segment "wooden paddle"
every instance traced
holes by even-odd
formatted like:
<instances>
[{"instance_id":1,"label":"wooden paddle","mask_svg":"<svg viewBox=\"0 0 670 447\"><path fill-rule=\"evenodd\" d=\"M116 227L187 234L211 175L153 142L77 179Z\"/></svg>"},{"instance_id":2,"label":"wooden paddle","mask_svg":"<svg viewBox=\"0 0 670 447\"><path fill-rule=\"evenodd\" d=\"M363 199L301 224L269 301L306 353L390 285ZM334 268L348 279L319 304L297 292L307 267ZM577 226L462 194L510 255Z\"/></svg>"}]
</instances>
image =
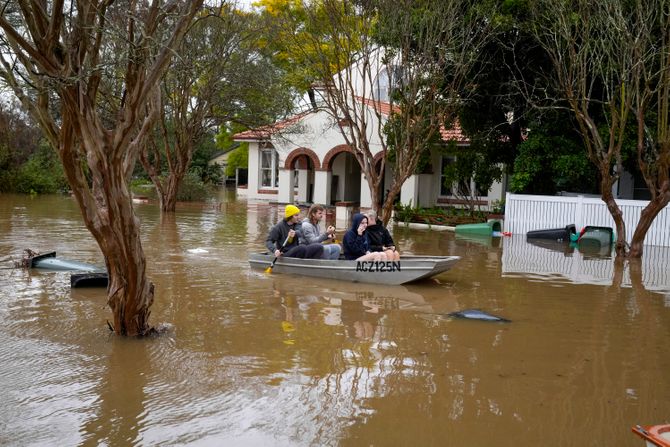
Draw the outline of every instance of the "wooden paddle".
<instances>
[{"instance_id":1,"label":"wooden paddle","mask_svg":"<svg viewBox=\"0 0 670 447\"><path fill-rule=\"evenodd\" d=\"M279 257L280 256L275 256L271 264L265 271L265 273L271 273L274 266ZM286 240L285 240L280 249L280 253L282 251L286 244L287 244L290 237L287 236Z\"/></svg>"}]
</instances>

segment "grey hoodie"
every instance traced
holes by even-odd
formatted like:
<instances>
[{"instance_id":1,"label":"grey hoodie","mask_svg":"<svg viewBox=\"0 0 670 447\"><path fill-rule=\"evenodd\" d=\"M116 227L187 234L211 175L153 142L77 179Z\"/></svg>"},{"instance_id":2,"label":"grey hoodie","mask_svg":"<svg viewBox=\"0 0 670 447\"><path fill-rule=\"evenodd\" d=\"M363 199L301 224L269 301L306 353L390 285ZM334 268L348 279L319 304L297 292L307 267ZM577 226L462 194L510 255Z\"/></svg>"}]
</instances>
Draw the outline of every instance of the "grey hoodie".
<instances>
[{"instance_id":1,"label":"grey hoodie","mask_svg":"<svg viewBox=\"0 0 670 447\"><path fill-rule=\"evenodd\" d=\"M320 243L328 239L328 233L322 233L318 224L313 224L308 217L302 220L302 224L300 240L300 244L303 245L314 243Z\"/></svg>"}]
</instances>

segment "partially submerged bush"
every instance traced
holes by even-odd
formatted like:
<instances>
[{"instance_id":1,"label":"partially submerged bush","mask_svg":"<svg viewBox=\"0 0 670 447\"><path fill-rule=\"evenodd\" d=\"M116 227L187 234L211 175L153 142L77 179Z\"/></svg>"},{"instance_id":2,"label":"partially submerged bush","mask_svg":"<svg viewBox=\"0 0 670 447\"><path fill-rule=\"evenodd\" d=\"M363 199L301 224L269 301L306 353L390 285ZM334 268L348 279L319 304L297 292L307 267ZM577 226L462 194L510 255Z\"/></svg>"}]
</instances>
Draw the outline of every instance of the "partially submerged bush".
<instances>
[{"instance_id":1,"label":"partially submerged bush","mask_svg":"<svg viewBox=\"0 0 670 447\"><path fill-rule=\"evenodd\" d=\"M202 182L200 173L194 171L190 171L185 176L180 186L177 196L177 201L203 201L207 198L211 191L211 187Z\"/></svg>"}]
</instances>

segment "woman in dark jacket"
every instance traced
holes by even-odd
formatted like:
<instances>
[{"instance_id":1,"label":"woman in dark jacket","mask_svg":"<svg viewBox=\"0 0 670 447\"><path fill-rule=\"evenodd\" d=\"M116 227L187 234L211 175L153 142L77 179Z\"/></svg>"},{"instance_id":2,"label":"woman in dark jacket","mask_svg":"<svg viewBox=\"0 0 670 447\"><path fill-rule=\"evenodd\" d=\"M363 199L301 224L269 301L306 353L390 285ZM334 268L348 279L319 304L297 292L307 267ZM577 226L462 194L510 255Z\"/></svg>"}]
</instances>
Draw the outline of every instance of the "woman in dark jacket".
<instances>
[{"instance_id":1,"label":"woman in dark jacket","mask_svg":"<svg viewBox=\"0 0 670 447\"><path fill-rule=\"evenodd\" d=\"M353 216L351 228L345 234L342 242L345 258L349 260L374 261L385 261L386 257L384 253L380 252L370 252L369 245L365 233L368 223L367 217L363 214L358 213Z\"/></svg>"}]
</instances>

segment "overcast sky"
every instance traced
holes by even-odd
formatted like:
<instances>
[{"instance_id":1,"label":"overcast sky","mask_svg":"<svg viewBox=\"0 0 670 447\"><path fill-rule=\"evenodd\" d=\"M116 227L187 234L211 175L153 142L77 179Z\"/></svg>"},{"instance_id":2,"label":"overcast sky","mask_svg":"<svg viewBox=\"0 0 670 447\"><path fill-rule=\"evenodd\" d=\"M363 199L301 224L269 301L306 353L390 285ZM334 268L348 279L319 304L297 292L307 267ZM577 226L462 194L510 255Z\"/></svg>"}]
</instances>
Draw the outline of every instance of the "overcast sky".
<instances>
[{"instance_id":1,"label":"overcast sky","mask_svg":"<svg viewBox=\"0 0 670 447\"><path fill-rule=\"evenodd\" d=\"M251 5L255 0L234 0L232 1L236 1L238 5L241 9L249 10L251 9Z\"/></svg>"}]
</instances>

